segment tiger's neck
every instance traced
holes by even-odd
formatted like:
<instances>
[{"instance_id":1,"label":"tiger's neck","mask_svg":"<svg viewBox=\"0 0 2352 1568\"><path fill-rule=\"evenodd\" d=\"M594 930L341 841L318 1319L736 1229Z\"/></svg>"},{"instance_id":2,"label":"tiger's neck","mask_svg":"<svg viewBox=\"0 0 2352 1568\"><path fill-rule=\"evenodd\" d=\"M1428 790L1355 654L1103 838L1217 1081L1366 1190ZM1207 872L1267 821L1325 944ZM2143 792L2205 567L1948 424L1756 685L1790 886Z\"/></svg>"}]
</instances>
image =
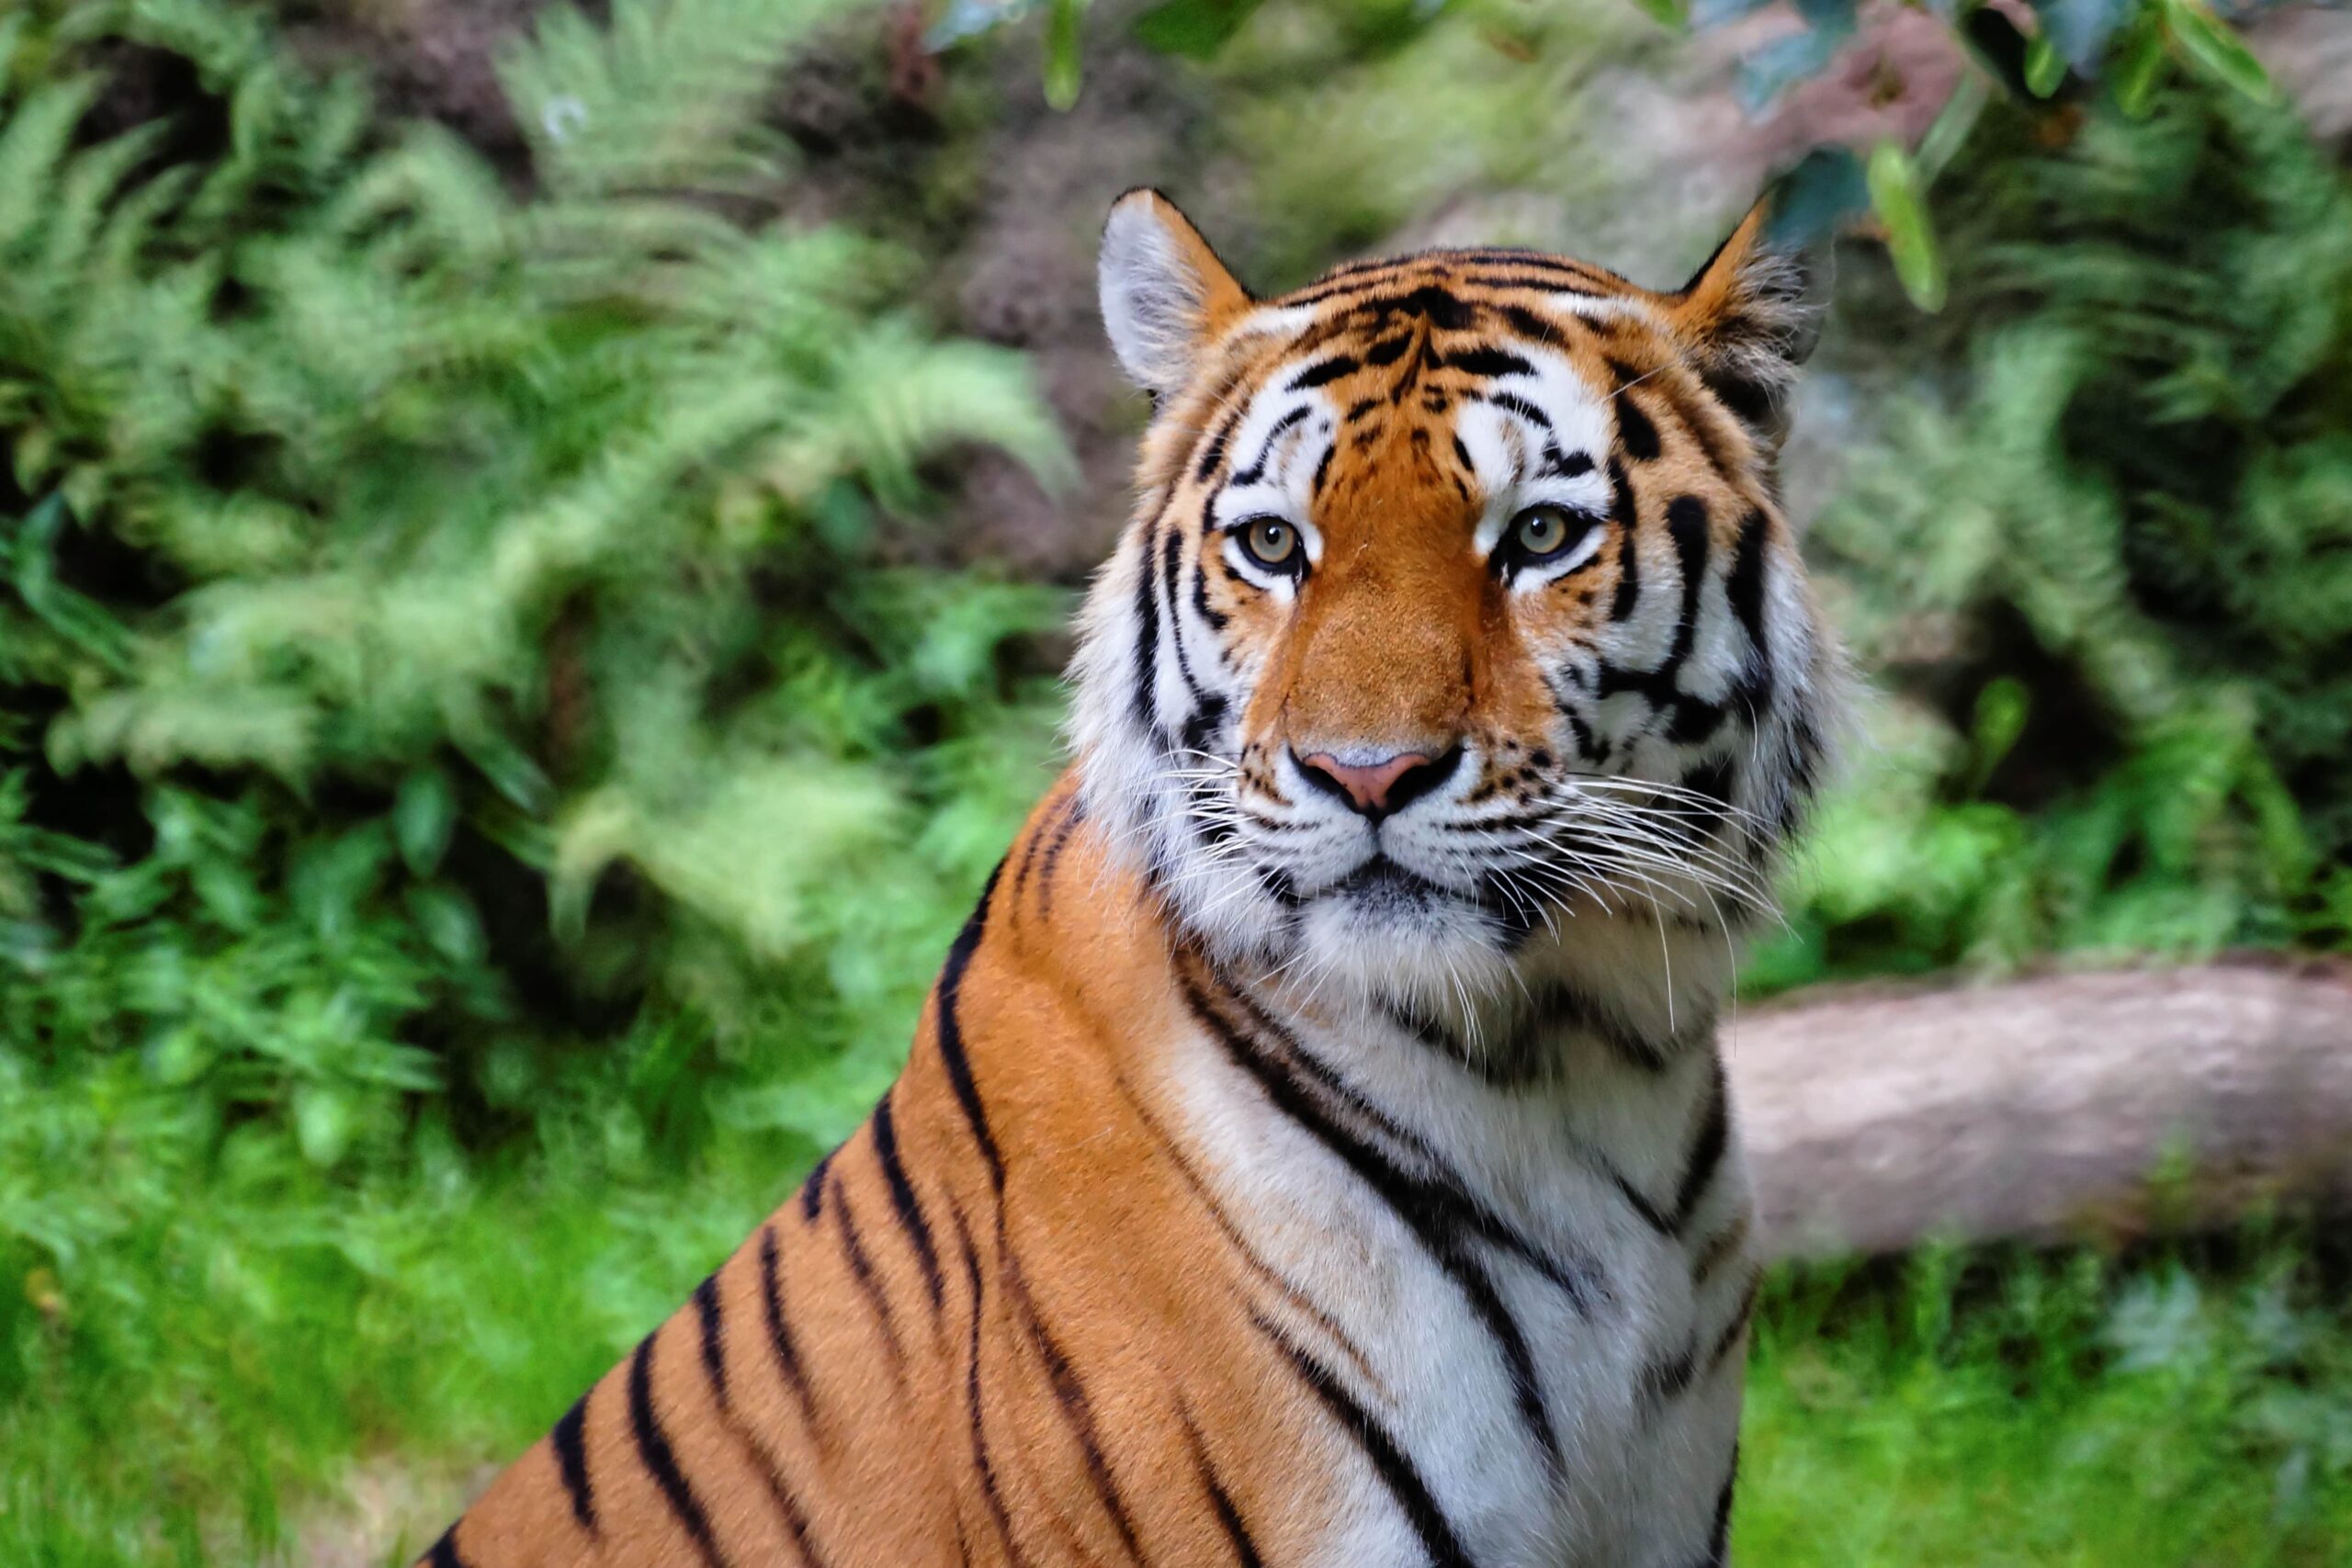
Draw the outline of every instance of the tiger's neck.
<instances>
[{"instance_id":1,"label":"tiger's neck","mask_svg":"<svg viewBox=\"0 0 2352 1568\"><path fill-rule=\"evenodd\" d=\"M1657 1516L1642 1499L1661 1487L1712 1496L1727 1462L1751 1270L1746 1259L1749 1203L1713 1033L1730 965L1723 935L1582 912L1529 963L1526 992L1435 1020L1318 997L1272 966L1221 964L1168 925L1142 879L1093 833L1067 789L1046 804L998 880L988 926L1002 964L1057 980L1085 1065L1035 1092L1085 1108L1049 1145L1023 1143L1007 1159L1075 1162L1055 1177L1112 1207L1118 1177L1098 1162L1140 1118L1154 1163L1182 1172L1175 1187L1146 1182L1202 1220L1187 1279L1221 1278L1252 1326L1362 1406L1345 1418L1375 1424L1485 1561L1648 1562L1659 1542L1627 1521ZM1375 1538L1400 1516L1374 1495L1356 1502L1379 1526L1346 1561L1385 1562L1400 1544ZM999 1034L1028 1059L980 1065L998 1084L1038 1066L1036 1032ZM1114 1270L1134 1255L1113 1244Z\"/></svg>"}]
</instances>

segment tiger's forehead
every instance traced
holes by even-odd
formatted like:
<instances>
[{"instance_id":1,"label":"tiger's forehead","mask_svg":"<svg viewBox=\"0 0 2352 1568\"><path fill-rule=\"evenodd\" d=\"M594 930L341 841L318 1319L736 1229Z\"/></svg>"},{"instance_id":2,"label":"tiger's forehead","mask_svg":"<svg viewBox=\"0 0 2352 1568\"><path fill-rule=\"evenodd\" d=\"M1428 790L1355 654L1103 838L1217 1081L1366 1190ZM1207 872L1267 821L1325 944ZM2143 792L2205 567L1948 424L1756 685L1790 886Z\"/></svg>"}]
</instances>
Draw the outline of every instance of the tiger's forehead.
<instances>
[{"instance_id":1,"label":"tiger's forehead","mask_svg":"<svg viewBox=\"0 0 2352 1568\"><path fill-rule=\"evenodd\" d=\"M1202 380L1203 403L1172 423L1193 435L1193 473L1169 477L1220 486L1220 509L1247 508L1269 484L1304 505L1374 483L1416 482L1441 496L1448 487L1466 504L1518 480L1543 479L1575 490L1600 488L1622 389L1657 376L1681 356L1655 295L1598 267L1522 250L1453 250L1343 266L1297 291L1260 303L1227 334L1223 366ZM1305 453L1312 474L1293 460Z\"/></svg>"}]
</instances>

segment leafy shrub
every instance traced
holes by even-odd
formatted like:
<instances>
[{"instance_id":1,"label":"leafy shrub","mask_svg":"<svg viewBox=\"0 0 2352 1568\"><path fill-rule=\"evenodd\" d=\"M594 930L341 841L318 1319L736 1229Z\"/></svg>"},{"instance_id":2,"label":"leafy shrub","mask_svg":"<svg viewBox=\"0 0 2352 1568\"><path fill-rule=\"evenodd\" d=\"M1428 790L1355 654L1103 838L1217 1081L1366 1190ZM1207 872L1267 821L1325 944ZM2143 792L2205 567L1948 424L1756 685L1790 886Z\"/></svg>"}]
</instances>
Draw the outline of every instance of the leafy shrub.
<instances>
[{"instance_id":1,"label":"leafy shrub","mask_svg":"<svg viewBox=\"0 0 2352 1568\"><path fill-rule=\"evenodd\" d=\"M2290 113L2231 92L2183 89L2162 96L2144 122L2097 118L2064 150L2039 148L2015 118L1953 170L1955 302L1946 330L1971 372L1957 400L1915 391L1890 416L1891 436L1815 526L1814 553L1843 590L1839 617L1895 701L1811 854L1804 959L1783 950L1775 976L2019 958L2052 946L2195 952L2234 942L2344 943L2352 915L2352 188Z\"/></svg>"},{"instance_id":2,"label":"leafy shrub","mask_svg":"<svg viewBox=\"0 0 2352 1568\"><path fill-rule=\"evenodd\" d=\"M786 972L787 998L854 995L877 931L925 919L970 859L923 843L927 793L973 745L1016 734L1016 758L1043 744L1000 719L996 645L1056 613L1034 592L895 565L890 516L919 502L918 462L952 441L994 442L1050 471L1059 447L1016 359L933 336L890 305L912 262L848 233L780 222L788 161L759 112L781 61L827 6L817 0L650 0L617 6L610 32L558 9L505 70L533 153L526 192L435 128L380 126L357 83L312 81L288 62L260 14L199 0L19 8L0 25L0 442L13 460L0 492L0 1043L17 1074L70 1072L87 1054L137 1054L150 1082L183 1089L230 1120L284 1111L316 1160L397 1134L409 1095L447 1086L464 1114L526 1107L549 1091L543 1060L564 1038L616 1034L650 997L710 1048L775 1051L750 974ZM839 1046L847 1032L820 1017L781 1048Z\"/></svg>"}]
</instances>

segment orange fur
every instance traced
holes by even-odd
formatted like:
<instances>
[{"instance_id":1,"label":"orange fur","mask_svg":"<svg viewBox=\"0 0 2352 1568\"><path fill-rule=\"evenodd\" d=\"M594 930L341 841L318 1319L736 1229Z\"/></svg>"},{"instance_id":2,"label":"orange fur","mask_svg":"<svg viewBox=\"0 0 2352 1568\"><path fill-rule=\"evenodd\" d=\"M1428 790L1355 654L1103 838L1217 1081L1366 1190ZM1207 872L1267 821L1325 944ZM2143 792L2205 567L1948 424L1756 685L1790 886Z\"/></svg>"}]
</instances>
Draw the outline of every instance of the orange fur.
<instances>
[{"instance_id":1,"label":"orange fur","mask_svg":"<svg viewBox=\"0 0 2352 1568\"><path fill-rule=\"evenodd\" d=\"M878 1111L667 1321L494 1483L424 1560L437 1568L598 1564L1272 1563L1308 1559L1341 1508L1332 1455L1365 1439L1345 1400L1383 1397L1374 1362L1223 1206L1205 1130L1191 1122L1164 1041L1198 1031L1200 1009L1245 1019L1250 1007L1072 773L1041 803L992 881L922 1019L908 1064ZM1657 294L1586 265L1513 253L1445 252L1341 271L1285 299L1253 302L1162 197L1141 194L1190 286L1170 314L1197 352L1186 383L1167 392L1139 457L1138 571L1181 555L1233 660L1255 674L1238 722L1240 773L1265 775L1276 756L1348 746L1433 754L1474 737L1489 762L1481 789L1508 792L1534 773L1558 718L1534 649L1598 636L1632 562L1673 558L1668 505L1703 506L1709 558L1792 550L1769 488L1771 434L1732 405L1776 393L1727 384L1793 328L1758 288L1760 219L1753 215L1687 290ZM1477 352L1533 341L1566 358L1618 421L1613 445L1593 461L1620 470L1607 544L1538 601L1512 593L1465 541L1486 502L1453 450L1448 419L1483 381ZM1207 450L1250 394L1306 361L1325 366L1342 425L1312 504L1322 549L1308 590L1286 602L1247 582L1219 550L1203 508L1245 455ZM1253 331L1252 317L1288 311L1283 332Z\"/></svg>"}]
</instances>

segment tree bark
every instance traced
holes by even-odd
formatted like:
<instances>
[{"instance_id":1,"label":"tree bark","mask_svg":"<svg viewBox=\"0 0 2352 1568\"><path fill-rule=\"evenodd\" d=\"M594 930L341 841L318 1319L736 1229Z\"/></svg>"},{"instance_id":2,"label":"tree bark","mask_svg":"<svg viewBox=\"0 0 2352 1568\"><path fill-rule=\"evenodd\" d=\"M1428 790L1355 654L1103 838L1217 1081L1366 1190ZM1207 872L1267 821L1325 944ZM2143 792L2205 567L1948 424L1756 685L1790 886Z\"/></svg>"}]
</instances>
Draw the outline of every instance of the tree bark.
<instances>
[{"instance_id":1,"label":"tree bark","mask_svg":"<svg viewBox=\"0 0 2352 1568\"><path fill-rule=\"evenodd\" d=\"M2240 958L2183 968L2059 974L1983 987L1830 988L1743 1010L1724 1031L1726 1057L1758 1188L1760 1243L1770 1257L1894 1251L1928 1237L2061 1239L2229 1224L2267 1201L2337 1208L2352 1199L2352 964Z\"/></svg>"}]
</instances>

